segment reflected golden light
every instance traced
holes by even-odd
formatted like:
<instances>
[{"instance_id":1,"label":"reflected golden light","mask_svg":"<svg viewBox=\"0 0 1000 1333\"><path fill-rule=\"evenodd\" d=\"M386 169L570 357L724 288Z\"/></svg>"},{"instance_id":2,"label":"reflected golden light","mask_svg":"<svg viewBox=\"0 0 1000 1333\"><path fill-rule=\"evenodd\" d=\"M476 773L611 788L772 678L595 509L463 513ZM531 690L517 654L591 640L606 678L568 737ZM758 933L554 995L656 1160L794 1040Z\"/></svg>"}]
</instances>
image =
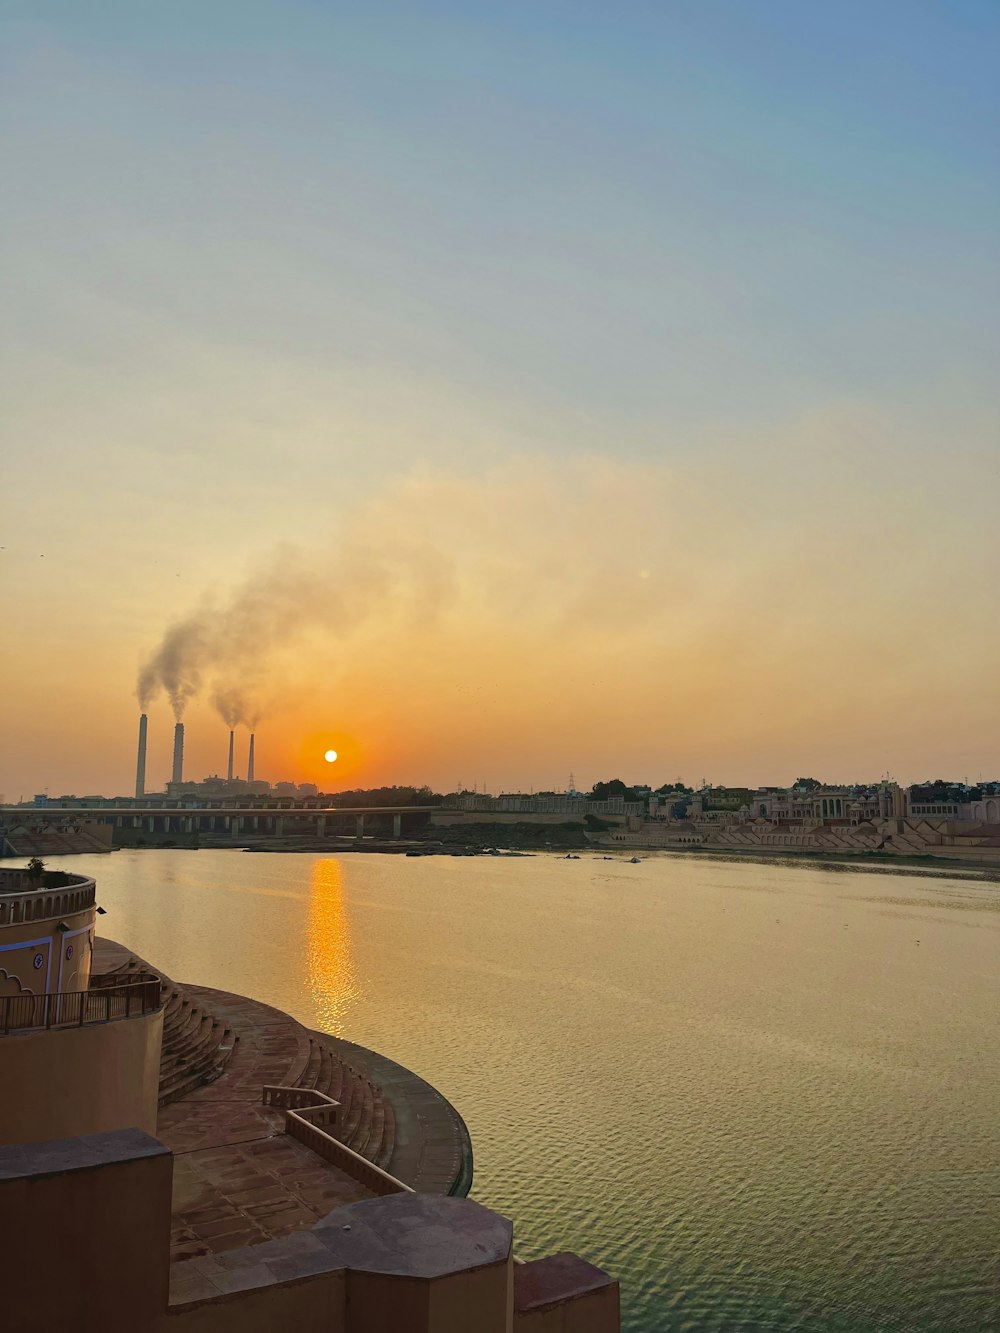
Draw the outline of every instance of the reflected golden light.
<instances>
[{"instance_id":1,"label":"reflected golden light","mask_svg":"<svg viewBox=\"0 0 1000 1333\"><path fill-rule=\"evenodd\" d=\"M314 865L311 879L307 937L308 978L320 1028L335 1035L342 1035L345 1015L360 996L343 899L343 871L339 861L331 859L317 861Z\"/></svg>"}]
</instances>

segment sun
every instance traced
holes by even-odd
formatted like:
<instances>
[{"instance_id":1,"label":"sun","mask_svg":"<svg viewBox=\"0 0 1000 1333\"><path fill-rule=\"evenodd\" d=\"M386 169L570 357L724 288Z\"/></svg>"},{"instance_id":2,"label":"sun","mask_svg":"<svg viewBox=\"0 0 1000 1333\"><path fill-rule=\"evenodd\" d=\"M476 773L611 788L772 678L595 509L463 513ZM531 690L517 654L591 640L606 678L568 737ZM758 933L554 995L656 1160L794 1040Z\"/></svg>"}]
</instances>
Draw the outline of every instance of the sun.
<instances>
[{"instance_id":1,"label":"sun","mask_svg":"<svg viewBox=\"0 0 1000 1333\"><path fill-rule=\"evenodd\" d=\"M330 749L325 752L324 759L331 764L337 761L338 757L337 750Z\"/></svg>"}]
</instances>

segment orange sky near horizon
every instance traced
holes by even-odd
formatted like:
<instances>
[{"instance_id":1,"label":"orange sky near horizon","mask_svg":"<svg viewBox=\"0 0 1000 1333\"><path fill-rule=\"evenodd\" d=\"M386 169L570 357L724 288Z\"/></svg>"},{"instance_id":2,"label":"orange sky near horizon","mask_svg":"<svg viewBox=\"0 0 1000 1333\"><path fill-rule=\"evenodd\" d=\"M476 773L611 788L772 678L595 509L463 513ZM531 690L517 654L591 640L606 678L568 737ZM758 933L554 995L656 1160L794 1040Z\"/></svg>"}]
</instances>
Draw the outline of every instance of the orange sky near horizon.
<instances>
[{"instance_id":1,"label":"orange sky near horizon","mask_svg":"<svg viewBox=\"0 0 1000 1333\"><path fill-rule=\"evenodd\" d=\"M243 686L257 711L257 776L315 782L325 790L382 784L487 785L493 790L565 787L570 771L583 786L612 776L658 784L667 780L783 783L807 773L830 781L989 776L1000 719L992 665L999 635L991 601L989 530L960 586L923 535L925 521L970 551L968 519L940 510L933 478L894 475L857 486L822 486L822 450L777 492L769 480L784 447L772 441L761 469L732 486L699 456L682 465L635 464L594 455L567 468L543 457L515 456L473 475L422 468L391 482L328 541L282 549L214 588L206 618L239 636L207 651L200 690L186 709L186 775L225 772L228 728L210 704L212 681ZM140 634L126 621L96 637L80 624L28 671L7 669L3 694L21 701L8 729L3 786L8 799L33 792L129 792L133 780L136 714L134 667L166 623L148 615ZM163 695L150 705L149 787L161 784L169 769L173 716ZM162 609L182 617L192 609L177 594ZM245 772L246 727L242 727L236 769ZM332 767L322 757L332 746L341 757Z\"/></svg>"}]
</instances>

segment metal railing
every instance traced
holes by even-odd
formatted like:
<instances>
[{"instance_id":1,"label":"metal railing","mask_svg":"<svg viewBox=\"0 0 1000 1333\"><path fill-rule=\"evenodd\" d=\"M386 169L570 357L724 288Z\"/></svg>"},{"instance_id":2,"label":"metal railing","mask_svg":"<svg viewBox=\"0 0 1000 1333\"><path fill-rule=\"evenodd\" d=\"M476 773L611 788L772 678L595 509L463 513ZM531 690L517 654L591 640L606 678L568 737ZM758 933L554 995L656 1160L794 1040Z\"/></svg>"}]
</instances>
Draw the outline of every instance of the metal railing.
<instances>
[{"instance_id":1,"label":"metal railing","mask_svg":"<svg viewBox=\"0 0 1000 1333\"><path fill-rule=\"evenodd\" d=\"M0 996L0 1035L32 1030L58 1028L103 1023L153 1013L161 1007L160 979L147 973L132 976L126 984L108 985L99 983L86 991L10 995Z\"/></svg>"},{"instance_id":2,"label":"metal railing","mask_svg":"<svg viewBox=\"0 0 1000 1333\"><path fill-rule=\"evenodd\" d=\"M353 1150L329 1132L335 1126L340 1104L327 1095L316 1090L269 1085L263 1085L262 1103L285 1111L285 1132L379 1196L415 1192L412 1188Z\"/></svg>"}]
</instances>

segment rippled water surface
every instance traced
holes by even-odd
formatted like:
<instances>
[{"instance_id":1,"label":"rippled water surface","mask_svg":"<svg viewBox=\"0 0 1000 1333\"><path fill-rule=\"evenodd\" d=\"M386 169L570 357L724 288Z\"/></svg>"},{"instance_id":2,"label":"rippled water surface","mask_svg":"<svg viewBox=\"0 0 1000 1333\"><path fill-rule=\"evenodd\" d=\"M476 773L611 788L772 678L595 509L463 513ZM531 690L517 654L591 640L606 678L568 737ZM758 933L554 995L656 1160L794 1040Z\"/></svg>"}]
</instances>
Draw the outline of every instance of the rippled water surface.
<instances>
[{"instance_id":1,"label":"rippled water surface","mask_svg":"<svg viewBox=\"0 0 1000 1333\"><path fill-rule=\"evenodd\" d=\"M967 1330L1000 1327L1000 1064L1000 884L973 880L857 871L805 863L762 864L664 855L633 865L599 859L411 859L377 855L254 855L222 851L141 851L71 861L98 878L104 929L175 977L251 994L308 1023L377 1048L428 1078L454 1102L469 1124L476 1155L474 1197L513 1218L521 1256L574 1248L620 1277L628 1330Z\"/></svg>"}]
</instances>

